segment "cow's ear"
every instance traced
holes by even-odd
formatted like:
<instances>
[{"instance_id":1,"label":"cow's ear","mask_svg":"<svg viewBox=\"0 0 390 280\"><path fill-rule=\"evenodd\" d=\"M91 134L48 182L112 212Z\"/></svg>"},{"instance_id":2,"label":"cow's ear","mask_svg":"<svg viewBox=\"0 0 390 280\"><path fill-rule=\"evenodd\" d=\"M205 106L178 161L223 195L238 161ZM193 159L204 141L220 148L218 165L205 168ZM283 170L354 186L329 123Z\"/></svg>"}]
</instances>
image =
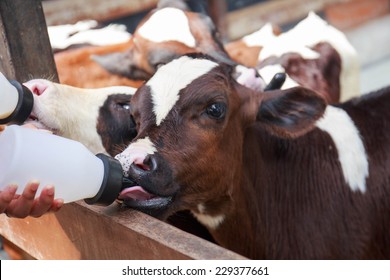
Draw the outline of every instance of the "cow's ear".
<instances>
[{"instance_id":1,"label":"cow's ear","mask_svg":"<svg viewBox=\"0 0 390 280\"><path fill-rule=\"evenodd\" d=\"M109 54L101 55L92 55L91 59L97 63L107 71L111 73L131 79L140 80L150 78L150 74L149 74L142 70L137 67L135 62L133 58L133 54L132 49L127 50L129 51L123 52L114 52Z\"/></svg>"},{"instance_id":2,"label":"cow's ear","mask_svg":"<svg viewBox=\"0 0 390 280\"><path fill-rule=\"evenodd\" d=\"M279 137L292 138L300 136L313 129L315 123L323 114L327 105L325 100L318 94L308 89L301 87L296 87L285 90L280 90L268 91L261 102L258 110L256 119L271 133Z\"/></svg>"}]
</instances>

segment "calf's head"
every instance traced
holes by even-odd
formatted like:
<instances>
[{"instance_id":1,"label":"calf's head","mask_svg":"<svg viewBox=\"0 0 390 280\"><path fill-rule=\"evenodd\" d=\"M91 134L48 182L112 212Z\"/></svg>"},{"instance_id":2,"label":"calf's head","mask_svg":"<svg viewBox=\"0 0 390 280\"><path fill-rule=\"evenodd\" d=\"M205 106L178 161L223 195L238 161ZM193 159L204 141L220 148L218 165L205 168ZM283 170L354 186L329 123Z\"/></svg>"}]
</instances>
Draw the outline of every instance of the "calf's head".
<instances>
[{"instance_id":1,"label":"calf's head","mask_svg":"<svg viewBox=\"0 0 390 280\"><path fill-rule=\"evenodd\" d=\"M61 136L81 142L94 153L104 153L115 155L115 149L124 144L129 143L136 134L135 125L131 118L130 114L131 106L130 101L136 89L129 87L123 87L119 86L95 89L83 89L55 83L42 79L27 81L24 85L29 88L34 94L34 106L30 118L27 122L39 128L45 128Z\"/></svg>"},{"instance_id":2,"label":"calf's head","mask_svg":"<svg viewBox=\"0 0 390 280\"><path fill-rule=\"evenodd\" d=\"M164 6L152 11L140 22L131 39L133 44L126 52L114 53L103 56L95 56L92 58L108 71L131 79L142 80L147 80L154 74L158 67L184 54L196 52L200 52L207 53L222 61L229 58L218 38L218 34L214 25L209 17L205 15L174 7Z\"/></svg>"},{"instance_id":3,"label":"calf's head","mask_svg":"<svg viewBox=\"0 0 390 280\"><path fill-rule=\"evenodd\" d=\"M322 97L310 90L298 87L283 91L277 90L264 93L255 92L237 83L231 76L231 67L223 64L219 64L205 56L183 56L161 67L145 85L138 89L132 100L132 115L137 126L137 136L125 150L116 156L124 168L124 174L136 182L137 186L123 190L119 197L127 205L164 218L173 212L185 209L191 210L199 220L209 227L215 226L224 220L225 215L232 211L234 201L239 192L245 189L240 184L244 166L251 163L243 163L242 154L248 127L255 125L263 128L266 133L270 133L278 137L298 137L312 129L317 119L321 117L326 105Z\"/></svg>"}]
</instances>

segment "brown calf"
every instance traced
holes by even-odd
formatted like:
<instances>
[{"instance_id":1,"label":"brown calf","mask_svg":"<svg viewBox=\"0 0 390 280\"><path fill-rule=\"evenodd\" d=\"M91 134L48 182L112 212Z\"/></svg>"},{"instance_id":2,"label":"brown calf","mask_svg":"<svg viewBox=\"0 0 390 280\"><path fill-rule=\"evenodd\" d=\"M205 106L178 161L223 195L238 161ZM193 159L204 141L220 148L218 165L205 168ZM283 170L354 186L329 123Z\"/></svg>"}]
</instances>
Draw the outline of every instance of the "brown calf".
<instances>
[{"instance_id":1,"label":"brown calf","mask_svg":"<svg viewBox=\"0 0 390 280\"><path fill-rule=\"evenodd\" d=\"M251 258L266 259L366 259L390 257L390 120L390 88L336 106L327 106L323 98L310 90L300 87L266 93L258 93L240 85L231 77L231 68L204 57L183 56L161 67L151 79L135 93L132 99L132 115L137 126L137 136L129 146L117 156L123 166L125 175L132 178L138 185L121 191L120 197L126 205L163 218L179 210L190 210L197 219L208 228L215 240L221 245Z\"/></svg>"}]
</instances>

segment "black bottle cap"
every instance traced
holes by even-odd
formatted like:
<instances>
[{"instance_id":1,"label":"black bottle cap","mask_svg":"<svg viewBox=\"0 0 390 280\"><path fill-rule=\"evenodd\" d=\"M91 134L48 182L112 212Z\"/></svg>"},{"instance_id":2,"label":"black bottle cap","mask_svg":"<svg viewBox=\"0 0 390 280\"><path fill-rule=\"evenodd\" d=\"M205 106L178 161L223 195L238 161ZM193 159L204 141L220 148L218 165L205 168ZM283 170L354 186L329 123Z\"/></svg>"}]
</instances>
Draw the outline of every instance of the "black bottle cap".
<instances>
[{"instance_id":1,"label":"black bottle cap","mask_svg":"<svg viewBox=\"0 0 390 280\"><path fill-rule=\"evenodd\" d=\"M115 201L119 194L122 189L123 170L121 165L119 161L109 156L100 153L95 156L102 160L104 167L104 176L102 184L98 193L94 197L83 200L88 204L96 204L106 206L111 204Z\"/></svg>"},{"instance_id":2,"label":"black bottle cap","mask_svg":"<svg viewBox=\"0 0 390 280\"><path fill-rule=\"evenodd\" d=\"M18 93L18 102L16 107L14 111L11 115L4 119L0 119L0 124L21 124L25 122L32 112L34 100L33 99L33 95L29 89L15 80L10 81L10 83L17 89Z\"/></svg>"}]
</instances>

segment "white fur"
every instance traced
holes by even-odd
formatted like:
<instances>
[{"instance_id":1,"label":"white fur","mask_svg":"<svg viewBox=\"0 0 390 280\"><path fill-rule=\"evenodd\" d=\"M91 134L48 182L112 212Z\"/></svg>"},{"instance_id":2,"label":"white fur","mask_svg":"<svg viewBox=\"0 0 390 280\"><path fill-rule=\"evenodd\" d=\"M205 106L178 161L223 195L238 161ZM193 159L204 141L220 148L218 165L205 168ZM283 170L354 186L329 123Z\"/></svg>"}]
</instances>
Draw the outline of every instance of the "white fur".
<instances>
[{"instance_id":1,"label":"white fur","mask_svg":"<svg viewBox=\"0 0 390 280\"><path fill-rule=\"evenodd\" d=\"M264 46L276 37L273 31L273 26L269 23L265 25L257 31L243 37L242 39L245 43L246 45L250 47L257 46Z\"/></svg>"},{"instance_id":2,"label":"white fur","mask_svg":"<svg viewBox=\"0 0 390 280\"><path fill-rule=\"evenodd\" d=\"M64 49L72 45L81 44L89 44L99 46L118 44L127 42L131 38L131 34L126 31L126 26L119 24L111 24L105 27L97 29L75 30L77 33L73 35L71 33L67 34L56 33L59 31L55 26L52 30L53 27L49 27L50 43L53 48Z\"/></svg>"},{"instance_id":3,"label":"white fur","mask_svg":"<svg viewBox=\"0 0 390 280\"><path fill-rule=\"evenodd\" d=\"M63 48L67 47L71 45L80 44L89 44L97 46L101 46L117 44L124 43L129 41L131 37L130 33L126 31L126 26L117 24L111 24L103 28L99 29L88 30L81 32L77 33L73 36L69 37L67 41L63 42L67 46L62 46Z\"/></svg>"},{"instance_id":4,"label":"white fur","mask_svg":"<svg viewBox=\"0 0 390 280\"><path fill-rule=\"evenodd\" d=\"M361 191L363 194L366 190L366 178L369 176L368 161L365 149L359 131L347 113L343 110L332 106L328 106L323 117L317 122L316 126L330 135L336 146L345 180L353 191Z\"/></svg>"},{"instance_id":5,"label":"white fur","mask_svg":"<svg viewBox=\"0 0 390 280\"><path fill-rule=\"evenodd\" d=\"M264 80L266 84L269 84L273 77L278 73L285 73L285 70L281 65L277 64L275 65L268 65L258 70L258 71L260 75ZM282 90L298 86L299 84L293 80L290 76L286 74L286 79L281 88Z\"/></svg>"},{"instance_id":6,"label":"white fur","mask_svg":"<svg viewBox=\"0 0 390 280\"><path fill-rule=\"evenodd\" d=\"M137 163L142 164L145 158L149 154L153 154L157 151L154 145L151 141L149 137L139 139L135 142L131 143L123 152L114 157L121 163L123 170L124 175L128 177L128 172L130 167L134 162Z\"/></svg>"},{"instance_id":7,"label":"white fur","mask_svg":"<svg viewBox=\"0 0 390 280\"><path fill-rule=\"evenodd\" d=\"M137 31L138 34L144 38L153 42L177 41L182 43L190 47L196 47L196 41L190 30L188 19L183 11L175 8L165 8L155 12Z\"/></svg>"},{"instance_id":8,"label":"white fur","mask_svg":"<svg viewBox=\"0 0 390 280\"><path fill-rule=\"evenodd\" d=\"M195 217L196 217L198 221L207 227L211 229L215 229L224 221L225 217L225 216L221 214L221 215L212 216L207 214L205 214L205 207L203 204L199 204L198 207L198 209L199 213L193 212L192 212Z\"/></svg>"},{"instance_id":9,"label":"white fur","mask_svg":"<svg viewBox=\"0 0 390 280\"><path fill-rule=\"evenodd\" d=\"M73 87L61 84L57 84L46 80L33 80L26 83L27 87L32 86L37 83L41 83L48 87L43 94L39 96L34 95L34 101L33 114L46 126L55 130L58 135L78 141L82 143L94 153L100 153L105 152L101 139L96 130L97 121L100 107L103 105L109 95L114 94L134 94L135 90L134 88L122 86L109 87L97 89L85 89Z\"/></svg>"},{"instance_id":10,"label":"white fur","mask_svg":"<svg viewBox=\"0 0 390 280\"><path fill-rule=\"evenodd\" d=\"M272 56L280 56L287 53L297 53L306 59L315 59L319 57L318 53L310 49L320 42L327 42L334 47L339 54L341 58L340 93L340 100L344 101L360 94L359 83L360 68L356 52L343 33L330 25L315 14L311 12L308 17L300 22L291 30L276 37L265 44L259 56L260 61Z\"/></svg>"},{"instance_id":11,"label":"white fur","mask_svg":"<svg viewBox=\"0 0 390 280\"><path fill-rule=\"evenodd\" d=\"M60 48L65 48L70 45L66 42L72 34L73 34L87 30L88 30L97 26L98 22L94 20L87 20L83 21L80 21L74 24L70 24L50 26L47 28L50 41L52 47L62 49Z\"/></svg>"},{"instance_id":12,"label":"white fur","mask_svg":"<svg viewBox=\"0 0 390 280\"><path fill-rule=\"evenodd\" d=\"M179 91L183 89L194 80L205 74L218 65L217 63L203 59L195 59L185 56L183 56L165 65L161 66L154 76L145 84L150 86L154 107L153 109L156 116L156 124L160 125L161 123L173 107L179 98Z\"/></svg>"}]
</instances>

